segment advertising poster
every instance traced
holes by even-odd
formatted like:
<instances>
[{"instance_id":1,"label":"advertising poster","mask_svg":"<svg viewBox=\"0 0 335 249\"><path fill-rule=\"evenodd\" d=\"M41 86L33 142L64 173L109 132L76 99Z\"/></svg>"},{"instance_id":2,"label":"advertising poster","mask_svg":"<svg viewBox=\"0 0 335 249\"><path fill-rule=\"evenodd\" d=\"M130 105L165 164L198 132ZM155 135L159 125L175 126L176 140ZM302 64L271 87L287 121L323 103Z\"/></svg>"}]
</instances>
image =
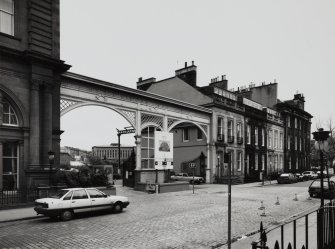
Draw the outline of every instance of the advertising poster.
<instances>
[{"instance_id":1,"label":"advertising poster","mask_svg":"<svg viewBox=\"0 0 335 249\"><path fill-rule=\"evenodd\" d=\"M173 169L173 133L159 131L155 131L155 169Z\"/></svg>"}]
</instances>

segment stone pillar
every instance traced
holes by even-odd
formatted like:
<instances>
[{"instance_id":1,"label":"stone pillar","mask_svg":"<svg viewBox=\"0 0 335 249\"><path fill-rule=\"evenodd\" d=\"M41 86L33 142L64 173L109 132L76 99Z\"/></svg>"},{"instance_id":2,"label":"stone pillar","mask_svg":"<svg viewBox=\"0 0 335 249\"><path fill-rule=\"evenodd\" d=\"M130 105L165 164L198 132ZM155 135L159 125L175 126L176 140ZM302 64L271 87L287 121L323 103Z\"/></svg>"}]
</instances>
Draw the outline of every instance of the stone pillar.
<instances>
[{"instance_id":1,"label":"stone pillar","mask_svg":"<svg viewBox=\"0 0 335 249\"><path fill-rule=\"evenodd\" d=\"M52 109L53 111L52 104L52 87L50 86L45 85L44 87L43 96L43 110L42 131L42 141L43 141L41 150L42 156L41 155L43 165L49 165L48 152L52 150Z\"/></svg>"},{"instance_id":2,"label":"stone pillar","mask_svg":"<svg viewBox=\"0 0 335 249\"><path fill-rule=\"evenodd\" d=\"M210 160L210 140L209 127L207 127L208 132L207 137L207 143L206 147L207 159L206 176L206 179L205 179L207 183L211 183L211 177Z\"/></svg>"},{"instance_id":3,"label":"stone pillar","mask_svg":"<svg viewBox=\"0 0 335 249\"><path fill-rule=\"evenodd\" d=\"M31 83L30 96L30 129L29 156L29 160L30 164L32 167L36 166L40 166L40 113L39 92L39 84L38 82L33 80Z\"/></svg>"},{"instance_id":4,"label":"stone pillar","mask_svg":"<svg viewBox=\"0 0 335 249\"><path fill-rule=\"evenodd\" d=\"M1 140L0 142L0 159L1 157L0 164L0 189L4 188L3 187L3 162L2 157L3 159L3 146Z\"/></svg>"},{"instance_id":5,"label":"stone pillar","mask_svg":"<svg viewBox=\"0 0 335 249\"><path fill-rule=\"evenodd\" d=\"M168 117L165 115L164 114L163 121L163 130L164 132L168 132Z\"/></svg>"},{"instance_id":6,"label":"stone pillar","mask_svg":"<svg viewBox=\"0 0 335 249\"><path fill-rule=\"evenodd\" d=\"M18 151L18 156L19 160L17 168L18 168L17 177L18 184L18 188L24 187L26 186L25 182L24 169L24 141L22 140L21 139L18 143L19 148Z\"/></svg>"},{"instance_id":7,"label":"stone pillar","mask_svg":"<svg viewBox=\"0 0 335 249\"><path fill-rule=\"evenodd\" d=\"M138 111L136 113L136 134L137 138L136 145L136 170L140 170L141 168L141 113L142 112Z\"/></svg>"}]
</instances>

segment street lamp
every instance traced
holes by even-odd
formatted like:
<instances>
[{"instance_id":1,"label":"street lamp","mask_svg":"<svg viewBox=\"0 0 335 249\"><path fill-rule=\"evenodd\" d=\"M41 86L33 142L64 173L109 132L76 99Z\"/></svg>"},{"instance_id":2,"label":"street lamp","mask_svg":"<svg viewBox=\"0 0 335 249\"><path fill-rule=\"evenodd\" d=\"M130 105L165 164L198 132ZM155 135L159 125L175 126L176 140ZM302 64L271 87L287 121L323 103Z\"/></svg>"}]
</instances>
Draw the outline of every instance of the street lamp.
<instances>
[{"instance_id":1,"label":"street lamp","mask_svg":"<svg viewBox=\"0 0 335 249\"><path fill-rule=\"evenodd\" d=\"M219 141L221 142L216 142L215 145L217 152L219 147L223 147L223 162L228 164L228 249L231 249L231 164L229 155L226 151L227 144L223 142Z\"/></svg>"},{"instance_id":2,"label":"street lamp","mask_svg":"<svg viewBox=\"0 0 335 249\"><path fill-rule=\"evenodd\" d=\"M324 184L323 176L324 168L323 155L323 151L327 151L328 149L328 144L327 140L329 137L330 131L324 131L323 128L319 128L318 131L312 133L313 135L313 139L315 140L315 144L314 145L316 150L319 150L320 154L321 174L321 209L324 205Z\"/></svg>"},{"instance_id":3,"label":"street lamp","mask_svg":"<svg viewBox=\"0 0 335 249\"><path fill-rule=\"evenodd\" d=\"M55 154L53 151L49 151L48 153L49 165L49 186L51 186L51 178L52 168L54 160Z\"/></svg>"}]
</instances>

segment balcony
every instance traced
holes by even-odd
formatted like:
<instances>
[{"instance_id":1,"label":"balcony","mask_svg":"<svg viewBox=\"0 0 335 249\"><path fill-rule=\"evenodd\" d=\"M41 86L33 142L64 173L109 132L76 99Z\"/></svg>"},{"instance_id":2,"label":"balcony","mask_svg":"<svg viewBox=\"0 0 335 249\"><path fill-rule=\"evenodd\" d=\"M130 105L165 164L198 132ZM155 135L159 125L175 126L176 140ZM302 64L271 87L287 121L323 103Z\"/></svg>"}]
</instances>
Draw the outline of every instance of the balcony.
<instances>
[{"instance_id":1,"label":"balcony","mask_svg":"<svg viewBox=\"0 0 335 249\"><path fill-rule=\"evenodd\" d=\"M237 137L237 143L239 144L243 144L243 137Z\"/></svg>"},{"instance_id":2,"label":"balcony","mask_svg":"<svg viewBox=\"0 0 335 249\"><path fill-rule=\"evenodd\" d=\"M222 134L218 134L217 137L217 141L221 141L224 142L224 135Z\"/></svg>"},{"instance_id":3,"label":"balcony","mask_svg":"<svg viewBox=\"0 0 335 249\"><path fill-rule=\"evenodd\" d=\"M228 143L234 143L234 136L228 136Z\"/></svg>"}]
</instances>

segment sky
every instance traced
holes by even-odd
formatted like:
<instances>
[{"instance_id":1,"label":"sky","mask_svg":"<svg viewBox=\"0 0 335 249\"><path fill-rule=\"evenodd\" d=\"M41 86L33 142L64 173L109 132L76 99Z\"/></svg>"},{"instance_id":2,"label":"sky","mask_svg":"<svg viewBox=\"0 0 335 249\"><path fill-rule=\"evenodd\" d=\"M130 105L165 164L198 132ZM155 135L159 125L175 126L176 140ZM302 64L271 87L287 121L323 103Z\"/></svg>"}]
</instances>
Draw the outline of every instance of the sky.
<instances>
[{"instance_id":1,"label":"sky","mask_svg":"<svg viewBox=\"0 0 335 249\"><path fill-rule=\"evenodd\" d=\"M226 74L229 89L248 85L274 82L278 82L278 99L283 100L292 99L294 94L301 93L305 96L305 110L313 115L312 124L312 131L316 130L316 123L326 126L330 118L335 122L335 111L333 103L335 71L335 0L253 0L140 0L101 0L97 1L79 0L60 0L60 13L61 59L72 66L70 71L136 89L136 83L139 77L147 78L154 77L158 80L174 76L174 70L184 67L184 62L194 62L197 67L197 86L209 85L210 79ZM90 150L93 145L102 145L117 141L116 128L121 129L129 125L126 120L114 111L100 107L82 107L66 113L61 119L61 126L64 131L61 144ZM121 144L134 145L133 135L121 136Z\"/></svg>"}]
</instances>

